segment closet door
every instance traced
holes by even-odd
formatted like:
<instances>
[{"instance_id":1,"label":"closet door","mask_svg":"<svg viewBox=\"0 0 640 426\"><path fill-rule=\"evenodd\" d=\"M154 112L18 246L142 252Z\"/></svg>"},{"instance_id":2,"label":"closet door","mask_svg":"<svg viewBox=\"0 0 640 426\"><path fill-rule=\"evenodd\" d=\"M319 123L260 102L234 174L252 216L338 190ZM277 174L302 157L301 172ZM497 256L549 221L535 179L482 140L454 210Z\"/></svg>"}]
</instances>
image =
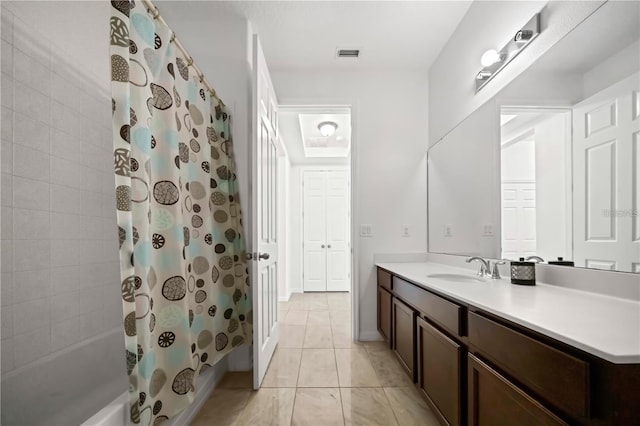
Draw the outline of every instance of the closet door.
<instances>
[{"instance_id":1,"label":"closet door","mask_svg":"<svg viewBox=\"0 0 640 426\"><path fill-rule=\"evenodd\" d=\"M326 226L327 248L327 291L350 291L350 271L349 216L349 188L348 171L328 171L326 181Z\"/></svg>"},{"instance_id":2,"label":"closet door","mask_svg":"<svg viewBox=\"0 0 640 426\"><path fill-rule=\"evenodd\" d=\"M304 254L303 275L303 292L327 291L326 274L326 259L327 255L326 228L326 171L304 171L303 176L303 204L303 250Z\"/></svg>"},{"instance_id":3,"label":"closet door","mask_svg":"<svg viewBox=\"0 0 640 426\"><path fill-rule=\"evenodd\" d=\"M632 213L640 208L640 176L637 172L640 168L640 96L639 73L613 85L575 106L574 110L573 169L574 183L573 196L574 258L576 266L625 271L640 271L640 216Z\"/></svg>"}]
</instances>

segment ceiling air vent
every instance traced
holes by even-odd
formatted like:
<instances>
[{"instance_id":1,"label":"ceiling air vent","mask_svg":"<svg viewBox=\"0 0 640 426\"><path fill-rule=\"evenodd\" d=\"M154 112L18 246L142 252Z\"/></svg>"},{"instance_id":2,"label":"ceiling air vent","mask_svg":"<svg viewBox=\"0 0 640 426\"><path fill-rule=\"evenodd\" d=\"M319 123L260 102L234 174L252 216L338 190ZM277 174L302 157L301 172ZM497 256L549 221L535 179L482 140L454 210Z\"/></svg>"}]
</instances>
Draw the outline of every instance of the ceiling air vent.
<instances>
[{"instance_id":1,"label":"ceiling air vent","mask_svg":"<svg viewBox=\"0 0 640 426\"><path fill-rule=\"evenodd\" d=\"M360 54L360 49L344 49L338 48L336 52L336 57L339 58L358 58Z\"/></svg>"}]
</instances>

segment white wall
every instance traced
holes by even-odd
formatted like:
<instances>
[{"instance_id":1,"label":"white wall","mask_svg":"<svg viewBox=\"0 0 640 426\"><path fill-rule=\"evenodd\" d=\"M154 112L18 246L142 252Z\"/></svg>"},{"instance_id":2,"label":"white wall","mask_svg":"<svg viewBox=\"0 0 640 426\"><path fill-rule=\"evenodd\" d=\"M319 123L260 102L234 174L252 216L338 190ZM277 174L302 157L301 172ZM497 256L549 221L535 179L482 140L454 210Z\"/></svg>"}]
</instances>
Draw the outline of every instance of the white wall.
<instances>
[{"instance_id":1,"label":"white wall","mask_svg":"<svg viewBox=\"0 0 640 426\"><path fill-rule=\"evenodd\" d=\"M375 252L424 252L426 248L426 185L427 111L427 76L420 72L342 72L332 73L284 71L272 71L272 79L281 104L354 104L353 115L355 147L352 151L355 177L352 183L356 192L354 218L357 229L362 224L372 224L374 237L359 239L359 257L355 260L359 266L359 292L356 296L360 305L360 339L378 339L376 320L376 278L373 256ZM401 224L410 224L410 237L402 238ZM294 223L297 212L292 206L292 227L299 226ZM292 194L291 206L300 205ZM296 174L294 166L292 176Z\"/></svg>"},{"instance_id":2,"label":"white wall","mask_svg":"<svg viewBox=\"0 0 640 426\"><path fill-rule=\"evenodd\" d=\"M618 82L638 71L640 67L640 39L601 63L584 74L584 85L583 100L608 87L613 84Z\"/></svg>"},{"instance_id":3,"label":"white wall","mask_svg":"<svg viewBox=\"0 0 640 426\"><path fill-rule=\"evenodd\" d=\"M518 181L528 181L535 182L536 178L535 171L536 162L535 161L536 145L533 136L521 140L503 147L501 151L501 182Z\"/></svg>"},{"instance_id":4,"label":"white wall","mask_svg":"<svg viewBox=\"0 0 640 426\"><path fill-rule=\"evenodd\" d=\"M553 1L548 3L544 1L482 1L472 3L471 7L429 71L429 143L434 144L472 112L496 94L559 40L602 4L602 1ZM501 48L515 33L518 29L544 7L541 18L542 30L540 36L519 55L476 95L474 77L481 68L479 60L483 52L491 48Z\"/></svg>"},{"instance_id":5,"label":"white wall","mask_svg":"<svg viewBox=\"0 0 640 426\"><path fill-rule=\"evenodd\" d=\"M278 265L278 296L280 301L284 301L288 300L291 292L290 275L290 270L295 263L292 258L295 252L292 253L290 245L290 235L292 231L290 224L291 209L289 208L290 204L290 182L291 166L288 156L285 155L278 157L277 164L277 191L278 201L277 199L278 222L277 226L278 232L278 248L279 252Z\"/></svg>"},{"instance_id":6,"label":"white wall","mask_svg":"<svg viewBox=\"0 0 640 426\"><path fill-rule=\"evenodd\" d=\"M571 258L571 213L571 169L570 165L571 157L571 112L565 112L553 116L535 126L536 202L536 254L546 260L554 260L558 257Z\"/></svg>"}]
</instances>

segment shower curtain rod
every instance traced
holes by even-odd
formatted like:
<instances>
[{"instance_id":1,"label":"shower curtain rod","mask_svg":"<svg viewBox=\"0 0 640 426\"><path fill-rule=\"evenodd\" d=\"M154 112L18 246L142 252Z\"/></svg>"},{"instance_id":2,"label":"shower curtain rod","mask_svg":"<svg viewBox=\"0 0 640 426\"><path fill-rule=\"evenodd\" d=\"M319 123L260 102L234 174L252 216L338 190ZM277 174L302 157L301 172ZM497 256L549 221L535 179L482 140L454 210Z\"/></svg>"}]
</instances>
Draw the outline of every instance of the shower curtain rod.
<instances>
[{"instance_id":1,"label":"shower curtain rod","mask_svg":"<svg viewBox=\"0 0 640 426\"><path fill-rule=\"evenodd\" d=\"M172 33L171 42L174 43L183 54L187 60L187 64L195 70L201 83L205 86L212 96L218 100L224 107L225 105L224 101L217 95L215 90L209 83L199 67L195 64L192 56L187 51L177 37L175 32L171 29ZM158 7L154 5L151 0L142 0L146 7L148 13L152 15L153 19L157 20L169 28L171 28L160 14Z\"/></svg>"}]
</instances>

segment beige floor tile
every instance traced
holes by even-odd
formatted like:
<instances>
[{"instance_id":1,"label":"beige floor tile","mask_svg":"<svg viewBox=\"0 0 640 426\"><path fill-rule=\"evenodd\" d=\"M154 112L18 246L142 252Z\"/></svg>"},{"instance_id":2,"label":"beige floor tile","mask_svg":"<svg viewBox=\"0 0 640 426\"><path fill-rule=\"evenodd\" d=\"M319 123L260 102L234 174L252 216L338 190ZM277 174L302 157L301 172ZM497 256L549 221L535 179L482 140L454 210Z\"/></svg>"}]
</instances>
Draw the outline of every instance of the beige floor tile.
<instances>
[{"instance_id":1,"label":"beige floor tile","mask_svg":"<svg viewBox=\"0 0 640 426\"><path fill-rule=\"evenodd\" d=\"M385 426L398 425L387 398L382 388L340 388L343 407L343 412L346 425L362 425L371 426L376 425Z\"/></svg>"},{"instance_id":2,"label":"beige floor tile","mask_svg":"<svg viewBox=\"0 0 640 426\"><path fill-rule=\"evenodd\" d=\"M436 417L427 404L424 398L414 386L403 388L384 388L384 391L389 401L391 407L400 425L405 426L437 426L440 424Z\"/></svg>"},{"instance_id":3,"label":"beige floor tile","mask_svg":"<svg viewBox=\"0 0 640 426\"><path fill-rule=\"evenodd\" d=\"M222 389L253 389L253 371L248 371L246 372L227 372L222 379L218 387Z\"/></svg>"},{"instance_id":4,"label":"beige floor tile","mask_svg":"<svg viewBox=\"0 0 640 426\"><path fill-rule=\"evenodd\" d=\"M292 423L293 426L320 426L329 426L334 425L339 426L344 425L340 392L338 388L297 388Z\"/></svg>"},{"instance_id":5,"label":"beige floor tile","mask_svg":"<svg viewBox=\"0 0 640 426\"><path fill-rule=\"evenodd\" d=\"M248 389L215 389L212 395L205 403L196 417L191 424L193 426L203 426L207 425L226 426L234 425L247 404L247 401L252 391Z\"/></svg>"},{"instance_id":6,"label":"beige floor tile","mask_svg":"<svg viewBox=\"0 0 640 426\"><path fill-rule=\"evenodd\" d=\"M303 348L306 326L302 325L295 325L279 324L279 339L278 348Z\"/></svg>"},{"instance_id":7,"label":"beige floor tile","mask_svg":"<svg viewBox=\"0 0 640 426\"><path fill-rule=\"evenodd\" d=\"M334 344L334 348L350 348L354 347L359 346L359 343L352 340L350 327L339 326L337 327L332 327L332 335Z\"/></svg>"},{"instance_id":8,"label":"beige floor tile","mask_svg":"<svg viewBox=\"0 0 640 426\"><path fill-rule=\"evenodd\" d=\"M289 302L296 301L301 301L304 297L304 293L291 293L289 300Z\"/></svg>"},{"instance_id":9,"label":"beige floor tile","mask_svg":"<svg viewBox=\"0 0 640 426\"><path fill-rule=\"evenodd\" d=\"M295 310L304 311L302 310L307 310L306 302L302 299L298 299L293 301L288 302L288 311Z\"/></svg>"},{"instance_id":10,"label":"beige floor tile","mask_svg":"<svg viewBox=\"0 0 640 426\"><path fill-rule=\"evenodd\" d=\"M262 387L291 387L295 388L297 384L299 370L302 353L302 349L278 348L275 352L263 380Z\"/></svg>"},{"instance_id":11,"label":"beige floor tile","mask_svg":"<svg viewBox=\"0 0 640 426\"><path fill-rule=\"evenodd\" d=\"M306 325L308 311L304 310L289 310L286 315L282 322L283 324L294 325Z\"/></svg>"},{"instance_id":12,"label":"beige floor tile","mask_svg":"<svg viewBox=\"0 0 640 426\"><path fill-rule=\"evenodd\" d=\"M335 349L336 362L338 371L339 383L340 387L380 387L381 385L378 379L365 349L359 348L353 349Z\"/></svg>"},{"instance_id":13,"label":"beige floor tile","mask_svg":"<svg viewBox=\"0 0 640 426\"><path fill-rule=\"evenodd\" d=\"M299 376L298 381L298 387L338 387L338 380L334 350L332 349L303 349Z\"/></svg>"},{"instance_id":14,"label":"beige floor tile","mask_svg":"<svg viewBox=\"0 0 640 426\"><path fill-rule=\"evenodd\" d=\"M350 326L352 316L351 311L341 310L329 310L332 327L333 326Z\"/></svg>"},{"instance_id":15,"label":"beige floor tile","mask_svg":"<svg viewBox=\"0 0 640 426\"><path fill-rule=\"evenodd\" d=\"M253 426L290 425L296 390L292 388L263 388L250 394L246 407L238 419L237 426Z\"/></svg>"},{"instance_id":16,"label":"beige floor tile","mask_svg":"<svg viewBox=\"0 0 640 426\"><path fill-rule=\"evenodd\" d=\"M389 352L390 350L389 342L383 341L365 341L360 343L370 352L373 351L384 351Z\"/></svg>"},{"instance_id":17,"label":"beige floor tile","mask_svg":"<svg viewBox=\"0 0 640 426\"><path fill-rule=\"evenodd\" d=\"M326 301L318 300L311 300L306 302L305 303L306 308L310 311L326 311L329 309L329 305Z\"/></svg>"},{"instance_id":18,"label":"beige floor tile","mask_svg":"<svg viewBox=\"0 0 640 426\"><path fill-rule=\"evenodd\" d=\"M313 326L307 325L304 342L304 348L333 348L332 332L331 327L327 326Z\"/></svg>"},{"instance_id":19,"label":"beige floor tile","mask_svg":"<svg viewBox=\"0 0 640 426\"><path fill-rule=\"evenodd\" d=\"M325 310L310 310L308 313L307 326L330 326L331 324L329 311Z\"/></svg>"},{"instance_id":20,"label":"beige floor tile","mask_svg":"<svg viewBox=\"0 0 640 426\"><path fill-rule=\"evenodd\" d=\"M368 348L369 359L382 386L387 387L408 387L414 385L405 371L401 366L394 353L387 348L383 348L380 350L372 350Z\"/></svg>"},{"instance_id":21,"label":"beige floor tile","mask_svg":"<svg viewBox=\"0 0 640 426\"><path fill-rule=\"evenodd\" d=\"M303 293L302 299L306 301L319 301L324 302L326 303L328 298L327 293L321 292L311 292L307 293Z\"/></svg>"}]
</instances>

